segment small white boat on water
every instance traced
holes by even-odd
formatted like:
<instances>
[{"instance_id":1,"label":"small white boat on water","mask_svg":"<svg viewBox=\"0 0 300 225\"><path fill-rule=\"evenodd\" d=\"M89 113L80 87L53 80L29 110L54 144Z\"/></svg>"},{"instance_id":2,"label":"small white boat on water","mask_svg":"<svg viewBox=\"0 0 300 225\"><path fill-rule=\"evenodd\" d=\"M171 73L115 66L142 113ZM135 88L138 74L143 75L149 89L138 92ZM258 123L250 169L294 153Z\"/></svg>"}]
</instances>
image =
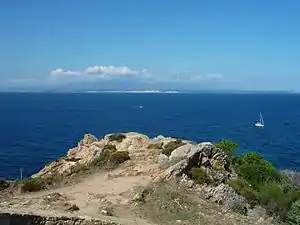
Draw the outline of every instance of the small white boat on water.
<instances>
[{"instance_id":1,"label":"small white boat on water","mask_svg":"<svg viewBox=\"0 0 300 225\"><path fill-rule=\"evenodd\" d=\"M264 120L261 112L260 114L260 118L259 122L257 122L255 123L255 127L264 127Z\"/></svg>"}]
</instances>

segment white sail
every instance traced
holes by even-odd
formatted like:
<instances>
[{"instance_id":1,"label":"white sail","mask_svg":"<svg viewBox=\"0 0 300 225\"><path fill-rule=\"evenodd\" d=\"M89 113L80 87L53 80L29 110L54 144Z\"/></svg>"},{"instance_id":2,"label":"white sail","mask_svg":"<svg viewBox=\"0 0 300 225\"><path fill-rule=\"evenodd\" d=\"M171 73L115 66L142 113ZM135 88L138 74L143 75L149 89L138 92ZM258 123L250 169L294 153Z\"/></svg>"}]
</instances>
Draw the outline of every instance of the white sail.
<instances>
[{"instance_id":1,"label":"white sail","mask_svg":"<svg viewBox=\"0 0 300 225\"><path fill-rule=\"evenodd\" d=\"M260 113L260 118L259 122L255 123L255 126L258 127L264 127L264 122L263 117L261 111Z\"/></svg>"}]
</instances>

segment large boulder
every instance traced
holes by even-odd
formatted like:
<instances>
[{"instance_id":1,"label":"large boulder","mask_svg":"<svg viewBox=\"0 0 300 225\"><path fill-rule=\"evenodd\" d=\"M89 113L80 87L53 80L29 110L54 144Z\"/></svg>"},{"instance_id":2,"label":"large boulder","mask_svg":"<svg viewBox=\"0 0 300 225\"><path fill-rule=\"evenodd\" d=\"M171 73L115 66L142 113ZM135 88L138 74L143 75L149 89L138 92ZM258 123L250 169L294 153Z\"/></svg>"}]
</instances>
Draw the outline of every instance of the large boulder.
<instances>
[{"instance_id":1,"label":"large boulder","mask_svg":"<svg viewBox=\"0 0 300 225\"><path fill-rule=\"evenodd\" d=\"M175 176L179 176L183 174L187 174L193 167L198 167L207 168L207 172L212 171L212 170L217 171L213 177L216 183L221 183L226 181L230 176L229 172L227 171L228 167L228 163L227 156L223 151L215 147L212 143L208 142L204 142L197 145L195 145L188 143L175 149L169 157L170 164L176 164L171 166L160 175L156 180L166 179L166 180L170 179Z\"/></svg>"}]
</instances>

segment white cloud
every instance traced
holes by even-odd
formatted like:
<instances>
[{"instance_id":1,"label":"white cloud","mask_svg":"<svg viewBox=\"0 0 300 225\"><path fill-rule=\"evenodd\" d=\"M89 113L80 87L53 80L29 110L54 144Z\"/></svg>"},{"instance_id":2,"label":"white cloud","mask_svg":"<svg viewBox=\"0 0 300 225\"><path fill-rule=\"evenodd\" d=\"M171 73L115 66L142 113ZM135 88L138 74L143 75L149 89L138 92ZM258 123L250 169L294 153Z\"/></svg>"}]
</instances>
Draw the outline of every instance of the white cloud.
<instances>
[{"instance_id":1,"label":"white cloud","mask_svg":"<svg viewBox=\"0 0 300 225\"><path fill-rule=\"evenodd\" d=\"M75 71L68 70L60 68L59 68L57 69L56 69L52 71L51 70L51 75L54 76L78 76L82 73Z\"/></svg>"},{"instance_id":2,"label":"white cloud","mask_svg":"<svg viewBox=\"0 0 300 225\"><path fill-rule=\"evenodd\" d=\"M100 74L113 75L130 76L136 75L144 72L144 70L138 71L140 70L133 70L126 66L121 67L107 66L91 66L93 67L88 67L85 71L86 74Z\"/></svg>"}]
</instances>

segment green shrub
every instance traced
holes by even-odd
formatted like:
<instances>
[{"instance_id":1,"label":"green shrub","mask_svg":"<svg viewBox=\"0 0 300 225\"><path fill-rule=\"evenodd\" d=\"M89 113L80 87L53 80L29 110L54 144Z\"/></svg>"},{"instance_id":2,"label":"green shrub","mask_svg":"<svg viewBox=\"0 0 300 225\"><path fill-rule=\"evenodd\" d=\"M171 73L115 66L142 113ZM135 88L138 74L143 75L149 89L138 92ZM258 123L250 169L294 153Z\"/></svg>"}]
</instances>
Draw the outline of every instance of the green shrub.
<instances>
[{"instance_id":1,"label":"green shrub","mask_svg":"<svg viewBox=\"0 0 300 225\"><path fill-rule=\"evenodd\" d=\"M192 179L195 180L196 183L200 184L204 184L204 183L208 184L212 184L213 182L212 180L205 171L201 168L192 168L189 174Z\"/></svg>"},{"instance_id":2,"label":"green shrub","mask_svg":"<svg viewBox=\"0 0 300 225\"><path fill-rule=\"evenodd\" d=\"M109 136L109 140L111 141L122 142L126 137L127 136L121 133L115 133L117 134L113 134Z\"/></svg>"},{"instance_id":3,"label":"green shrub","mask_svg":"<svg viewBox=\"0 0 300 225\"><path fill-rule=\"evenodd\" d=\"M161 145L157 143L151 143L148 145L148 149L160 149L161 147Z\"/></svg>"},{"instance_id":4,"label":"green shrub","mask_svg":"<svg viewBox=\"0 0 300 225\"><path fill-rule=\"evenodd\" d=\"M277 214L283 217L286 213L289 208L292 204L294 202L300 198L300 194L299 190L294 188L292 189L285 189L285 187L279 183L267 183L260 186L258 194L260 203L262 205L266 208L268 213L272 215L273 214Z\"/></svg>"},{"instance_id":5,"label":"green shrub","mask_svg":"<svg viewBox=\"0 0 300 225\"><path fill-rule=\"evenodd\" d=\"M91 166L95 166L100 168L107 167L111 168L112 166L114 167L130 159L128 151L120 151L110 150L106 150L102 152L101 152L99 156L92 161Z\"/></svg>"},{"instance_id":6,"label":"green shrub","mask_svg":"<svg viewBox=\"0 0 300 225\"><path fill-rule=\"evenodd\" d=\"M236 151L238 147L238 145L230 140L222 140L218 143L213 144L216 145L214 146L222 150L227 154L229 158L232 158L236 153Z\"/></svg>"},{"instance_id":7,"label":"green shrub","mask_svg":"<svg viewBox=\"0 0 300 225\"><path fill-rule=\"evenodd\" d=\"M128 160L130 160L129 153L128 151L117 151L113 153L112 154L110 158L110 162L114 164L120 164Z\"/></svg>"},{"instance_id":8,"label":"green shrub","mask_svg":"<svg viewBox=\"0 0 300 225\"><path fill-rule=\"evenodd\" d=\"M265 160L259 153L254 152L250 152L241 157L235 165L235 169L238 175L242 178L249 182L254 188L258 188L259 185L270 182L278 182L281 180L281 176L279 172L273 167L271 163Z\"/></svg>"},{"instance_id":9,"label":"green shrub","mask_svg":"<svg viewBox=\"0 0 300 225\"><path fill-rule=\"evenodd\" d=\"M39 191L43 189L45 189L45 182L43 178L38 178L39 177L35 178L30 178L22 181L21 190L23 192L32 192Z\"/></svg>"},{"instance_id":10,"label":"green shrub","mask_svg":"<svg viewBox=\"0 0 300 225\"><path fill-rule=\"evenodd\" d=\"M291 207L289 211L287 213L286 217L286 221L287 225L299 225L300 223L300 200L299 200L295 202L294 202Z\"/></svg>"},{"instance_id":11,"label":"green shrub","mask_svg":"<svg viewBox=\"0 0 300 225\"><path fill-rule=\"evenodd\" d=\"M113 144L107 144L103 147L103 151L109 150L110 151L116 151L116 146Z\"/></svg>"},{"instance_id":12,"label":"green shrub","mask_svg":"<svg viewBox=\"0 0 300 225\"><path fill-rule=\"evenodd\" d=\"M10 184L10 183L4 180L0 180L0 191L4 190L8 188L9 188Z\"/></svg>"},{"instance_id":13,"label":"green shrub","mask_svg":"<svg viewBox=\"0 0 300 225\"><path fill-rule=\"evenodd\" d=\"M259 203L259 200L257 191L255 191L247 181L240 179L233 179L235 180L230 180L228 181L228 185L232 187L238 194L245 197L249 203L249 204L253 206Z\"/></svg>"},{"instance_id":14,"label":"green shrub","mask_svg":"<svg viewBox=\"0 0 300 225\"><path fill-rule=\"evenodd\" d=\"M172 141L170 142L165 145L162 151L162 153L168 156L170 156L172 152L173 151L177 148L182 146L186 144L181 141L183 140L178 139L174 141Z\"/></svg>"}]
</instances>

